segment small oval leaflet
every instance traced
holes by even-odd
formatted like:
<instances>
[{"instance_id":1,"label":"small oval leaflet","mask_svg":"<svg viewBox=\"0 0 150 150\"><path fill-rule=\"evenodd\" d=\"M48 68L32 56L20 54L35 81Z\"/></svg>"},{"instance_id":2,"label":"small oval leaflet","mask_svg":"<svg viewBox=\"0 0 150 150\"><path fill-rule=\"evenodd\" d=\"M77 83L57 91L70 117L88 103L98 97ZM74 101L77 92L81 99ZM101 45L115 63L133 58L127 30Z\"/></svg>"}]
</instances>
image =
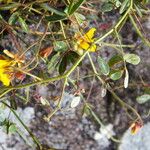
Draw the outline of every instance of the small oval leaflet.
<instances>
[{"instance_id":1,"label":"small oval leaflet","mask_svg":"<svg viewBox=\"0 0 150 150\"><path fill-rule=\"evenodd\" d=\"M84 104L83 112L83 116L89 116L91 114L90 111L90 107L87 103L85 106Z\"/></svg>"},{"instance_id":2,"label":"small oval leaflet","mask_svg":"<svg viewBox=\"0 0 150 150\"><path fill-rule=\"evenodd\" d=\"M113 67L119 63L123 62L123 59L121 55L115 55L111 57L108 62L109 67Z\"/></svg>"},{"instance_id":3,"label":"small oval leaflet","mask_svg":"<svg viewBox=\"0 0 150 150\"><path fill-rule=\"evenodd\" d=\"M71 108L74 108L78 106L80 102L81 98L78 96L79 97L74 97L71 102L71 106L70 104Z\"/></svg>"},{"instance_id":4,"label":"small oval leaflet","mask_svg":"<svg viewBox=\"0 0 150 150\"><path fill-rule=\"evenodd\" d=\"M123 71L121 70L117 70L113 71L110 75L110 78L113 80L117 80L121 78L123 74Z\"/></svg>"},{"instance_id":5,"label":"small oval leaflet","mask_svg":"<svg viewBox=\"0 0 150 150\"><path fill-rule=\"evenodd\" d=\"M66 42L62 41L58 41L54 42L54 50L58 52L62 52L67 50L68 49L67 46Z\"/></svg>"},{"instance_id":6,"label":"small oval leaflet","mask_svg":"<svg viewBox=\"0 0 150 150\"><path fill-rule=\"evenodd\" d=\"M111 3L107 3L109 2L103 4L101 9L103 13L104 12L110 12L113 8L113 4Z\"/></svg>"},{"instance_id":7,"label":"small oval leaflet","mask_svg":"<svg viewBox=\"0 0 150 150\"><path fill-rule=\"evenodd\" d=\"M98 59L97 59L100 70L104 75L108 75L110 71L109 65L106 63L104 59L99 56L98 55Z\"/></svg>"},{"instance_id":8,"label":"small oval leaflet","mask_svg":"<svg viewBox=\"0 0 150 150\"><path fill-rule=\"evenodd\" d=\"M84 20L86 20L85 16L79 13L75 13L75 15L79 22L82 24Z\"/></svg>"},{"instance_id":9,"label":"small oval leaflet","mask_svg":"<svg viewBox=\"0 0 150 150\"><path fill-rule=\"evenodd\" d=\"M123 57L125 61L131 64L135 65L139 64L140 60L140 57L138 55L132 54L125 54L124 57Z\"/></svg>"},{"instance_id":10,"label":"small oval leaflet","mask_svg":"<svg viewBox=\"0 0 150 150\"><path fill-rule=\"evenodd\" d=\"M19 22L22 29L22 32L23 30L26 34L27 33L29 32L29 28L24 19L20 17L18 18L18 22Z\"/></svg>"},{"instance_id":11,"label":"small oval leaflet","mask_svg":"<svg viewBox=\"0 0 150 150\"><path fill-rule=\"evenodd\" d=\"M136 99L136 100L139 104L143 104L148 101L150 100L150 94L143 94L145 95L138 96Z\"/></svg>"},{"instance_id":12,"label":"small oval leaflet","mask_svg":"<svg viewBox=\"0 0 150 150\"><path fill-rule=\"evenodd\" d=\"M12 123L9 127L9 133L13 133L17 132L17 128L15 124Z\"/></svg>"}]
</instances>

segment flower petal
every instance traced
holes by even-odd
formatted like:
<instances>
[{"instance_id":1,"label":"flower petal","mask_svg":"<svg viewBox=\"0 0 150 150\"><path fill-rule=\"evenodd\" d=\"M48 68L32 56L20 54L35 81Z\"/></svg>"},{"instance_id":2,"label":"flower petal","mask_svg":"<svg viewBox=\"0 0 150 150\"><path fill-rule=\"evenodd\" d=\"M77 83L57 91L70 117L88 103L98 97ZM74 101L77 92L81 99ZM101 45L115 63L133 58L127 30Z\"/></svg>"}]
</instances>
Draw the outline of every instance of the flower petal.
<instances>
[{"instance_id":1,"label":"flower petal","mask_svg":"<svg viewBox=\"0 0 150 150\"><path fill-rule=\"evenodd\" d=\"M10 65L11 61L7 60L0 60L0 68L2 68Z\"/></svg>"},{"instance_id":2,"label":"flower petal","mask_svg":"<svg viewBox=\"0 0 150 150\"><path fill-rule=\"evenodd\" d=\"M94 34L96 30L95 28L91 28L87 33L82 36L78 33L75 34L75 38L77 39L75 46L74 47L76 51L77 49L78 53L82 48L82 50L86 50L90 52L95 52L96 50L96 45L92 42L94 42L94 37L93 39L94 35Z\"/></svg>"},{"instance_id":3,"label":"flower petal","mask_svg":"<svg viewBox=\"0 0 150 150\"><path fill-rule=\"evenodd\" d=\"M87 42L83 41L82 41L79 46L81 49L88 50L88 49L90 46Z\"/></svg>"},{"instance_id":4,"label":"flower petal","mask_svg":"<svg viewBox=\"0 0 150 150\"><path fill-rule=\"evenodd\" d=\"M94 34L96 30L96 28L92 28L84 35L84 39L88 42L93 42L94 40L93 41Z\"/></svg>"},{"instance_id":5,"label":"flower petal","mask_svg":"<svg viewBox=\"0 0 150 150\"><path fill-rule=\"evenodd\" d=\"M4 73L5 70L1 68L0 69L0 81L2 81L2 82L5 86L9 86L10 84L10 79L11 81L9 74Z\"/></svg>"},{"instance_id":6,"label":"flower petal","mask_svg":"<svg viewBox=\"0 0 150 150\"><path fill-rule=\"evenodd\" d=\"M95 52L97 47L95 44L91 46L88 50L90 52Z\"/></svg>"}]
</instances>

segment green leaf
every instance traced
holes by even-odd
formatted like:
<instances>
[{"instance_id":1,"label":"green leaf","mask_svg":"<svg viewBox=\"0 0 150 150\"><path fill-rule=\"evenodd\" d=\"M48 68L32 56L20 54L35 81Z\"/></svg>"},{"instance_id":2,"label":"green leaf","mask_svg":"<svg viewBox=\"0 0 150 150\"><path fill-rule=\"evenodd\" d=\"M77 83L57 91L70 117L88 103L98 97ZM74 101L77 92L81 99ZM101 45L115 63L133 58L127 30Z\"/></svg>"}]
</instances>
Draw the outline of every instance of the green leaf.
<instances>
[{"instance_id":1,"label":"green leaf","mask_svg":"<svg viewBox=\"0 0 150 150\"><path fill-rule=\"evenodd\" d=\"M14 3L10 4L5 4L0 6L0 10L8 10L19 7L21 4L19 3Z\"/></svg>"},{"instance_id":2,"label":"green leaf","mask_svg":"<svg viewBox=\"0 0 150 150\"><path fill-rule=\"evenodd\" d=\"M56 66L60 57L60 53L59 52L57 53L53 56L52 57L48 63L47 67L48 65L48 71L49 73L53 72L56 68Z\"/></svg>"},{"instance_id":3,"label":"green leaf","mask_svg":"<svg viewBox=\"0 0 150 150\"><path fill-rule=\"evenodd\" d=\"M110 71L109 65L106 63L104 59L99 56L98 57L98 63L100 70L104 75L108 75Z\"/></svg>"},{"instance_id":4,"label":"green leaf","mask_svg":"<svg viewBox=\"0 0 150 150\"><path fill-rule=\"evenodd\" d=\"M3 122L1 118L0 125L1 126L6 126L8 124L8 120L6 119L3 120Z\"/></svg>"},{"instance_id":5,"label":"green leaf","mask_svg":"<svg viewBox=\"0 0 150 150\"><path fill-rule=\"evenodd\" d=\"M67 65L72 64L70 63L74 64L79 57L79 56L76 52L70 51L68 52L66 52L61 61L59 67L59 73L62 74L66 71Z\"/></svg>"},{"instance_id":6,"label":"green leaf","mask_svg":"<svg viewBox=\"0 0 150 150\"><path fill-rule=\"evenodd\" d=\"M48 21L52 22L56 22L62 20L66 20L68 16L64 13L65 12L70 16L71 15L80 7L85 0L79 0L78 2L73 5L73 2L70 3L69 7L65 9L63 13L62 11L61 13L55 10L55 14L51 16L47 16L45 17ZM48 9L52 11L52 8Z\"/></svg>"},{"instance_id":7,"label":"green leaf","mask_svg":"<svg viewBox=\"0 0 150 150\"><path fill-rule=\"evenodd\" d=\"M0 20L3 19L2 15L0 15Z\"/></svg>"},{"instance_id":8,"label":"green leaf","mask_svg":"<svg viewBox=\"0 0 150 150\"><path fill-rule=\"evenodd\" d=\"M79 23L84 23L82 22L86 19L85 16L79 13L75 13L75 15Z\"/></svg>"},{"instance_id":9,"label":"green leaf","mask_svg":"<svg viewBox=\"0 0 150 150\"><path fill-rule=\"evenodd\" d=\"M83 108L82 113L82 115L90 116L91 115L91 111L89 110L93 107L90 103L86 103Z\"/></svg>"},{"instance_id":10,"label":"green leaf","mask_svg":"<svg viewBox=\"0 0 150 150\"><path fill-rule=\"evenodd\" d=\"M14 25L16 22L18 18L18 14L19 16L18 12L16 12L12 14L9 19L8 22L10 25Z\"/></svg>"},{"instance_id":11,"label":"green leaf","mask_svg":"<svg viewBox=\"0 0 150 150\"><path fill-rule=\"evenodd\" d=\"M123 71L121 70L114 70L109 74L111 75L109 75L112 80L117 80L121 78L123 74Z\"/></svg>"},{"instance_id":12,"label":"green leaf","mask_svg":"<svg viewBox=\"0 0 150 150\"><path fill-rule=\"evenodd\" d=\"M69 5L68 10L68 14L71 15L85 2L83 1L87 1L85 0L80 0L72 6L72 4Z\"/></svg>"},{"instance_id":13,"label":"green leaf","mask_svg":"<svg viewBox=\"0 0 150 150\"><path fill-rule=\"evenodd\" d=\"M67 18L67 16L62 16L54 14L55 15L45 17L46 19L47 20L51 22L56 22L62 20L66 20Z\"/></svg>"},{"instance_id":14,"label":"green leaf","mask_svg":"<svg viewBox=\"0 0 150 150\"><path fill-rule=\"evenodd\" d=\"M144 87L144 93L146 94L150 94L150 87Z\"/></svg>"},{"instance_id":15,"label":"green leaf","mask_svg":"<svg viewBox=\"0 0 150 150\"><path fill-rule=\"evenodd\" d=\"M19 16L18 20L20 24L23 31L27 33L29 32L29 29L25 21L25 20L20 17Z\"/></svg>"},{"instance_id":16,"label":"green leaf","mask_svg":"<svg viewBox=\"0 0 150 150\"><path fill-rule=\"evenodd\" d=\"M45 3L44 3L40 5L43 9L54 13L55 14L56 14L60 16L65 16L66 18L66 13L65 13L54 8Z\"/></svg>"},{"instance_id":17,"label":"green leaf","mask_svg":"<svg viewBox=\"0 0 150 150\"><path fill-rule=\"evenodd\" d=\"M62 75L66 70L68 62L66 55L62 58L62 59L59 66L59 74Z\"/></svg>"},{"instance_id":18,"label":"green leaf","mask_svg":"<svg viewBox=\"0 0 150 150\"><path fill-rule=\"evenodd\" d=\"M129 4L129 0L124 0L124 2L123 2L119 11L120 15L121 14L128 8Z\"/></svg>"},{"instance_id":19,"label":"green leaf","mask_svg":"<svg viewBox=\"0 0 150 150\"><path fill-rule=\"evenodd\" d=\"M115 55L111 58L110 59L108 62L109 67L112 67L117 64L124 61L123 60L123 59L121 55Z\"/></svg>"},{"instance_id":20,"label":"green leaf","mask_svg":"<svg viewBox=\"0 0 150 150\"><path fill-rule=\"evenodd\" d=\"M118 0L116 0L115 3L115 5L117 8L121 6L121 2Z\"/></svg>"},{"instance_id":21,"label":"green leaf","mask_svg":"<svg viewBox=\"0 0 150 150\"><path fill-rule=\"evenodd\" d=\"M67 54L67 56L68 62L74 64L79 57L79 56L76 52L72 51L69 51Z\"/></svg>"},{"instance_id":22,"label":"green leaf","mask_svg":"<svg viewBox=\"0 0 150 150\"><path fill-rule=\"evenodd\" d=\"M67 44L65 43L67 42L61 41L57 41L55 42L54 43L54 50L59 52L63 52L67 50L68 48Z\"/></svg>"},{"instance_id":23,"label":"green leaf","mask_svg":"<svg viewBox=\"0 0 150 150\"><path fill-rule=\"evenodd\" d=\"M140 18L141 16L141 19L143 15L139 7L135 4L134 5L134 6L136 10L136 11Z\"/></svg>"},{"instance_id":24,"label":"green leaf","mask_svg":"<svg viewBox=\"0 0 150 150\"><path fill-rule=\"evenodd\" d=\"M145 4L149 4L150 2L150 0L142 0L142 3Z\"/></svg>"},{"instance_id":25,"label":"green leaf","mask_svg":"<svg viewBox=\"0 0 150 150\"><path fill-rule=\"evenodd\" d=\"M140 57L138 55L132 54L125 54L123 57L125 61L131 64L135 65L139 64L140 60Z\"/></svg>"},{"instance_id":26,"label":"green leaf","mask_svg":"<svg viewBox=\"0 0 150 150\"><path fill-rule=\"evenodd\" d=\"M65 10L65 11L68 15L70 13L72 8L74 5L74 4L73 0L71 0L69 5Z\"/></svg>"},{"instance_id":27,"label":"green leaf","mask_svg":"<svg viewBox=\"0 0 150 150\"><path fill-rule=\"evenodd\" d=\"M136 98L136 101L140 104L142 104L149 101L150 99L150 95L149 94L146 94L142 95Z\"/></svg>"},{"instance_id":28,"label":"green leaf","mask_svg":"<svg viewBox=\"0 0 150 150\"><path fill-rule=\"evenodd\" d=\"M102 5L101 9L103 9L100 11L104 12L108 12L112 10L113 10L113 4L108 2L106 2Z\"/></svg>"},{"instance_id":29,"label":"green leaf","mask_svg":"<svg viewBox=\"0 0 150 150\"><path fill-rule=\"evenodd\" d=\"M15 124L14 123L11 123L10 127L9 125L9 133L15 133L17 130L17 128Z\"/></svg>"},{"instance_id":30,"label":"green leaf","mask_svg":"<svg viewBox=\"0 0 150 150\"><path fill-rule=\"evenodd\" d=\"M95 14L87 14L86 17L86 19L90 20L90 21L99 19L99 17Z\"/></svg>"},{"instance_id":31,"label":"green leaf","mask_svg":"<svg viewBox=\"0 0 150 150\"><path fill-rule=\"evenodd\" d=\"M5 129L7 134L12 133L10 132L16 131L15 124L11 122L9 122L11 121L7 119L6 122L5 126L4 124L4 129ZM11 126L12 126L12 127L11 128Z\"/></svg>"}]
</instances>

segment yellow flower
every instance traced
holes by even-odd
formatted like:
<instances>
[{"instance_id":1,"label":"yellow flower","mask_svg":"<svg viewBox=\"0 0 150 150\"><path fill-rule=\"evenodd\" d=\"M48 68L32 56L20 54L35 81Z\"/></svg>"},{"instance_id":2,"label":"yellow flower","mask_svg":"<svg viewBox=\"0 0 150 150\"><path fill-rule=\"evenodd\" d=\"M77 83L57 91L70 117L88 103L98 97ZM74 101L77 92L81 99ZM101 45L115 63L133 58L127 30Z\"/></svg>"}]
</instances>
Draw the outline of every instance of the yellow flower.
<instances>
[{"instance_id":1,"label":"yellow flower","mask_svg":"<svg viewBox=\"0 0 150 150\"><path fill-rule=\"evenodd\" d=\"M0 80L5 86L9 86L10 85L11 77L10 72L11 74L10 69L9 71L12 62L9 60L0 60Z\"/></svg>"},{"instance_id":2,"label":"yellow flower","mask_svg":"<svg viewBox=\"0 0 150 150\"><path fill-rule=\"evenodd\" d=\"M24 60L19 58L19 55L17 54L13 54L7 50L2 51L10 58L12 59L9 59L0 55L0 80L5 86L9 86L13 76L16 72L13 68L16 67L21 67L22 63L24 63Z\"/></svg>"},{"instance_id":3,"label":"yellow flower","mask_svg":"<svg viewBox=\"0 0 150 150\"><path fill-rule=\"evenodd\" d=\"M93 44L94 40L94 34L96 30L95 28L91 28L87 33L82 36L82 35L78 33L76 34L75 35L76 40L77 38L77 43L75 45L75 50L79 52L81 55L83 52L83 50L86 50L90 52L95 52L96 50L96 44Z\"/></svg>"}]
</instances>

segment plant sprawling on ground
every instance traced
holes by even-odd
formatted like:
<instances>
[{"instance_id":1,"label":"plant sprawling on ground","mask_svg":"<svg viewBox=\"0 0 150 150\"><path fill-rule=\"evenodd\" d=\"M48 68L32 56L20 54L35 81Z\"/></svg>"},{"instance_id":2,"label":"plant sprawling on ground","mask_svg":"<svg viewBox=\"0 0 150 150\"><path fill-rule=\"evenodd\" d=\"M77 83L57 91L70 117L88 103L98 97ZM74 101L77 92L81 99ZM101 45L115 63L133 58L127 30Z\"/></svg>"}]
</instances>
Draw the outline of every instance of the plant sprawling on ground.
<instances>
[{"instance_id":1,"label":"plant sprawling on ground","mask_svg":"<svg viewBox=\"0 0 150 150\"><path fill-rule=\"evenodd\" d=\"M0 79L1 83L0 94L0 102L2 107L1 109L9 108L22 125L28 132L39 149L44 149L44 148L37 138L23 122L19 117L15 111L17 107L17 103L13 97L17 97L26 104L30 101L30 90L34 90L37 85L44 85L55 84L55 86L61 90L56 100L45 99L39 96L40 101L40 105L49 109L51 111L42 118L49 122L51 118L54 117L56 112L63 110L61 105L62 103L64 92L73 93L76 99L70 100L70 108L78 107L77 106L81 100L83 104L83 114L91 115L100 126L104 126L103 121L101 121L94 111L93 106L88 101L92 88L92 81L96 80L98 85L102 87L101 96L104 98L108 91L126 112L132 122L131 131L134 135L143 126L143 120L137 111L118 96L115 91L121 88L125 89L133 85L132 81L129 82L130 74L128 68L128 64L137 65L141 62L140 56L135 53L130 53L129 50L135 49L138 45L135 43L123 42L122 34L121 31L125 24L130 22L133 29L141 39L141 43L150 48L150 42L147 38L143 28L140 22L140 18L147 15L149 11L148 6L148 0L108 0L99 2L99 0L34 0L0 0L0 32L1 42L6 37L8 37L9 44L0 43L1 54L0 57ZM0 122L1 126L5 126L8 132L17 131L17 125L6 117L5 119ZM79 84L83 78L89 78L91 81L91 86L89 91L85 91ZM146 92L137 98L137 102L141 104L150 100L150 96L148 92ZM109 52L110 56L106 57L102 56L101 52L104 47L109 47L115 51ZM114 13L115 19L110 23L106 21L105 14L110 15ZM87 60L90 65L88 73L82 75L82 70L87 63ZM141 78L141 82L134 85L139 84L143 87L147 88L148 91L150 87ZM114 137L110 137L114 141L118 141Z\"/></svg>"}]
</instances>

